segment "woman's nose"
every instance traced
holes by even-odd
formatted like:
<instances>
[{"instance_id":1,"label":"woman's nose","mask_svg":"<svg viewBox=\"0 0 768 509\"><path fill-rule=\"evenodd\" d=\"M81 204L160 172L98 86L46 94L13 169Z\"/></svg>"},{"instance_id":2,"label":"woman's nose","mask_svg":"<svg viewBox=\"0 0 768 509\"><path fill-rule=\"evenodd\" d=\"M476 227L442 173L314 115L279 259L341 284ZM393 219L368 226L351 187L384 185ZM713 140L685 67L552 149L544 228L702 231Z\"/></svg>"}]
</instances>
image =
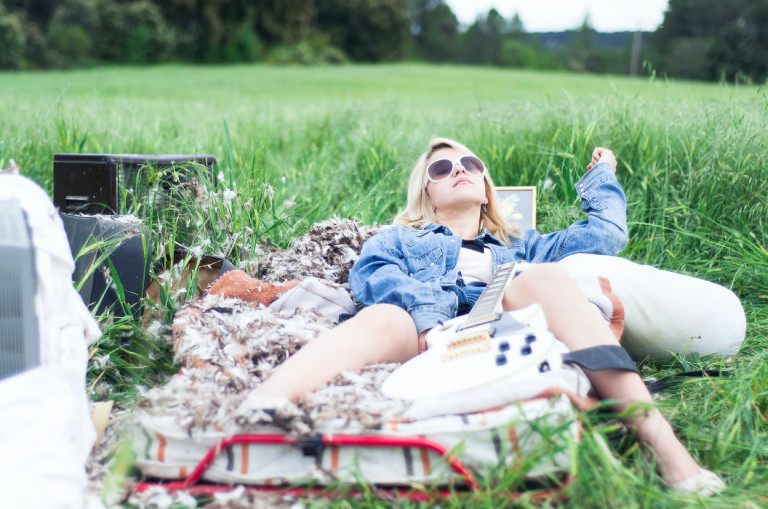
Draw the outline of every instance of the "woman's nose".
<instances>
[{"instance_id":1,"label":"woman's nose","mask_svg":"<svg viewBox=\"0 0 768 509\"><path fill-rule=\"evenodd\" d=\"M466 169L460 162L456 162L454 165L453 172L454 175L458 174L462 170L465 174L469 174L468 173Z\"/></svg>"}]
</instances>

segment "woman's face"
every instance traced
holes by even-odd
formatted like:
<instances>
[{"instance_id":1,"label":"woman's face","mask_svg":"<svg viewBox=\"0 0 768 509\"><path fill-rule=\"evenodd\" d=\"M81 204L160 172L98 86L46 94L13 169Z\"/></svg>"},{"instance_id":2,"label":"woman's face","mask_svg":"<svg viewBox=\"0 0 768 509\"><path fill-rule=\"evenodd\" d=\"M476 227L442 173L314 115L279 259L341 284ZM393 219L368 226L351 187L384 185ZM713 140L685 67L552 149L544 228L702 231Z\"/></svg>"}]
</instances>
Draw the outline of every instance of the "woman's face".
<instances>
[{"instance_id":1,"label":"woman's face","mask_svg":"<svg viewBox=\"0 0 768 509\"><path fill-rule=\"evenodd\" d=\"M449 177L445 180L438 182L428 181L426 191L437 214L452 212L459 212L466 209L479 211L480 206L487 201L484 180L484 175L475 175L468 173L458 160L465 154L453 148L443 148L436 151L427 161L427 166L433 162L442 159L457 161Z\"/></svg>"}]
</instances>

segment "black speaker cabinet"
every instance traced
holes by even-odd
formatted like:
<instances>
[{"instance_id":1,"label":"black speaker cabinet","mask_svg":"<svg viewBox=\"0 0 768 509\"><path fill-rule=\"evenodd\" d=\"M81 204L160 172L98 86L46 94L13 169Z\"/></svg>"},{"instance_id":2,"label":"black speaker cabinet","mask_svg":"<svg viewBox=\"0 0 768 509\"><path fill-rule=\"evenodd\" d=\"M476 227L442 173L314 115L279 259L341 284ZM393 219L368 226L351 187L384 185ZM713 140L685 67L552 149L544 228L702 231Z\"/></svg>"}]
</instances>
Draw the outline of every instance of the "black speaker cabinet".
<instances>
[{"instance_id":1,"label":"black speaker cabinet","mask_svg":"<svg viewBox=\"0 0 768 509\"><path fill-rule=\"evenodd\" d=\"M204 166L209 176L209 181L215 184L215 175L213 168L217 159L212 155L141 155L97 154L54 154L54 186L53 201L62 213L99 214L124 214L137 199L149 198L147 204L157 208L164 208L169 205L164 198L173 186L195 184L194 180L200 175L198 168L193 168L192 163Z\"/></svg>"},{"instance_id":2,"label":"black speaker cabinet","mask_svg":"<svg viewBox=\"0 0 768 509\"><path fill-rule=\"evenodd\" d=\"M144 296L149 282L149 276L153 245L153 239L147 227L125 216L100 216L72 215L62 213L61 216L75 263L73 279L85 304L98 315L110 312L118 317L132 315L136 318L141 314Z\"/></svg>"}]
</instances>

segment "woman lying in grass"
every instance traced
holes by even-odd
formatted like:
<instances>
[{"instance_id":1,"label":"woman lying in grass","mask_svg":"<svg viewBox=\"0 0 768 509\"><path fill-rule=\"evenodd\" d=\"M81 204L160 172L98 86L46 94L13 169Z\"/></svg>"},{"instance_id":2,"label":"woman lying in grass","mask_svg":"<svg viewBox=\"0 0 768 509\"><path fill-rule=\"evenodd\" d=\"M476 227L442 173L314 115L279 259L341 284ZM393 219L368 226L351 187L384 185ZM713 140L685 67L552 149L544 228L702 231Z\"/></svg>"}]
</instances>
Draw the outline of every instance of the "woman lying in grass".
<instances>
[{"instance_id":1,"label":"woman lying in grass","mask_svg":"<svg viewBox=\"0 0 768 509\"><path fill-rule=\"evenodd\" d=\"M589 220L576 222L565 230L543 236L532 230L522 233L510 227L501 216L492 180L482 161L463 145L443 138L433 140L411 173L406 210L395 218L394 225L368 240L349 276L354 297L365 306L358 314L309 344L281 365L263 385L243 402L240 413L269 409L299 398L325 383L341 371L358 369L372 362L405 362L426 349L425 336L431 328L470 310L498 265L521 260L536 263L513 279L504 292L503 309L516 310L537 302L543 308L550 331L573 351L604 345L618 345L616 337L563 269L552 263L574 253L616 255L627 243L626 199L615 177L616 161L611 151L596 147L587 173L576 186ZM700 468L675 435L671 427L656 407L637 372L612 368L604 371L586 371L600 398L621 401L614 406L619 413L638 403L650 409L623 419L656 454L661 475L673 491L709 494L723 489L723 483L715 474Z\"/></svg>"}]
</instances>

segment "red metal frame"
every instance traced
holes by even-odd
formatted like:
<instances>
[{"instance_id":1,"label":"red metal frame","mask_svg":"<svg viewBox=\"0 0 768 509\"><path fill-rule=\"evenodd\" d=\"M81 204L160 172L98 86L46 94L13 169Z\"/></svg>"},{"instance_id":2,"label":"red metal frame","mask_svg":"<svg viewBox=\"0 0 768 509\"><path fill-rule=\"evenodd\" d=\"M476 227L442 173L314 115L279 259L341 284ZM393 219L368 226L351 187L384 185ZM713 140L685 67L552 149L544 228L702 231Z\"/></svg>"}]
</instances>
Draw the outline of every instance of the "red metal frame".
<instances>
[{"instance_id":1,"label":"red metal frame","mask_svg":"<svg viewBox=\"0 0 768 509\"><path fill-rule=\"evenodd\" d=\"M321 496L326 497L343 496L354 496L363 494L360 490L354 489L344 492L334 491L324 487L292 487L287 487L252 485L242 484L248 490L253 490L263 493L278 493L285 496L300 497L306 497ZM136 492L143 492L153 487L161 487L169 492L184 491L195 497L210 497L217 493L229 493L240 485L224 485L202 484L183 489L183 482L171 482L169 483L137 483L134 488ZM413 502L433 502L450 498L456 492L445 489L426 492L407 488L377 488L373 491L381 496L405 498Z\"/></svg>"},{"instance_id":2,"label":"red metal frame","mask_svg":"<svg viewBox=\"0 0 768 509\"><path fill-rule=\"evenodd\" d=\"M185 491L194 496L210 496L214 493L232 491L236 487L231 485L196 484L221 451L233 445L244 444L272 444L297 445L297 441L285 435L273 434L243 434L223 439L211 448L189 476L183 481L150 483L144 482L135 483L136 492L142 492L152 487L159 486L170 492ZM322 444L330 446L408 447L414 447L428 449L440 455L451 468L455 472L466 481L467 489L476 490L481 487L476 479L458 459L449 453L445 447L433 441L420 437L363 436L359 435L322 435ZM403 488L377 488L376 493L405 497L414 502L431 501L448 498L456 493L452 490L444 489L430 492L414 491ZM334 492L324 487L302 488L292 488L272 486L245 485L247 489L253 489L263 492L279 492L286 495L303 496L320 494L333 496ZM572 476L568 476L563 484L557 488L537 492L535 497L541 499L547 498L570 483ZM359 490L351 490L351 494L359 494ZM520 494L510 494L514 498Z\"/></svg>"}]
</instances>

